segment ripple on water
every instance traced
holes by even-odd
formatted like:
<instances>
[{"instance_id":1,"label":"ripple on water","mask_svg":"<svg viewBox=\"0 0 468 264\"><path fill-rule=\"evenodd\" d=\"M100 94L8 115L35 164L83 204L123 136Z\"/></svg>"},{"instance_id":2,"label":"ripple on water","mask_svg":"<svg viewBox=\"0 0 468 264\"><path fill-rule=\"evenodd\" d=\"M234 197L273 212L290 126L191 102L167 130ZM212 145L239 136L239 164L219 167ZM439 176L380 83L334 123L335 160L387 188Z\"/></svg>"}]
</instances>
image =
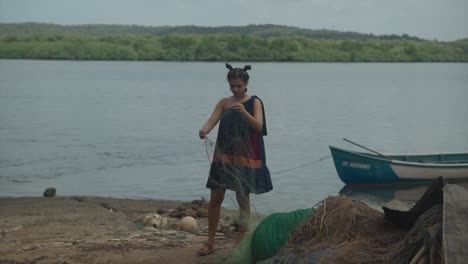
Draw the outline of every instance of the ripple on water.
<instances>
[{"instance_id":1,"label":"ripple on water","mask_svg":"<svg viewBox=\"0 0 468 264\"><path fill-rule=\"evenodd\" d=\"M13 179L9 178L8 181L14 183L31 183L32 181L28 179L21 179L15 178Z\"/></svg>"}]
</instances>

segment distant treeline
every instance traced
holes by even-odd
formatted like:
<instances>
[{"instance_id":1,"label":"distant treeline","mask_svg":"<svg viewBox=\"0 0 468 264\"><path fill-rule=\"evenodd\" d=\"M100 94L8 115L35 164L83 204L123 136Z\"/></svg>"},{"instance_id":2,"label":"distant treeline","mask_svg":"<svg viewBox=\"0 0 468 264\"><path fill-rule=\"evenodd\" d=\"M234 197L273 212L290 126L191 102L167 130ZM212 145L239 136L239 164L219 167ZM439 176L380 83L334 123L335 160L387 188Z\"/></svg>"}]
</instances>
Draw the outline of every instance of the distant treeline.
<instances>
[{"instance_id":1,"label":"distant treeline","mask_svg":"<svg viewBox=\"0 0 468 264\"><path fill-rule=\"evenodd\" d=\"M237 34L253 36L265 38L276 37L284 37L297 36L318 39L373 39L396 40L420 40L419 38L405 34L401 35L392 34L390 35L380 35L366 34L354 32L345 32L330 30L313 30L287 26L266 24L262 25L234 26L203 27L199 26L157 26L119 25L63 25L40 23L15 23L11 24L5 23L0 23L0 35L9 34L30 34L35 33L58 34L77 34L98 36L109 35L144 34L156 36L164 36L172 34L206 35L221 34Z\"/></svg>"},{"instance_id":2,"label":"distant treeline","mask_svg":"<svg viewBox=\"0 0 468 264\"><path fill-rule=\"evenodd\" d=\"M374 37L359 33L339 32L349 37L311 37L292 33L296 31L312 31L302 29L278 26L223 27L231 29L235 28L252 31L256 29L264 33L266 29L270 30L271 35L236 32L223 32L217 27L218 33L200 33L195 30L189 35L190 27L178 27L178 31L187 30L187 32L172 32L165 34L152 34L148 32L132 31L133 28L154 29L150 27L126 26L66 26L24 23L26 24L0 24L0 58L23 59L107 60L152 60L175 61L292 61L315 62L468 62L468 39L449 42L430 41L407 36L391 38ZM110 32L100 32L101 27L108 28ZM274 30L285 31L280 34L273 34ZM48 31L56 28L69 30ZM17 32L11 31L12 27L17 27ZM89 27L89 31L77 29Z\"/></svg>"}]
</instances>

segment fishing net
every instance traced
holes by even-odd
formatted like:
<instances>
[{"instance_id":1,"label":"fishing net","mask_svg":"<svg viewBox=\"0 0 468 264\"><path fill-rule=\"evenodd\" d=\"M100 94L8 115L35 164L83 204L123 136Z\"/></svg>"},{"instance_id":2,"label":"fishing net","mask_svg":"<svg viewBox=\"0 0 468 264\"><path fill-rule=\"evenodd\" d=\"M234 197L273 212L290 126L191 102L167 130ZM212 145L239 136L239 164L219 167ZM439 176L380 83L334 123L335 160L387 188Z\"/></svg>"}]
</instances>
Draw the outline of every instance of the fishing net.
<instances>
[{"instance_id":1,"label":"fishing net","mask_svg":"<svg viewBox=\"0 0 468 264\"><path fill-rule=\"evenodd\" d=\"M421 248L425 248L424 252L426 256L427 263L442 263L441 230L441 204L435 205L421 215L409 231L397 228L386 220L383 214L358 201L352 200L344 196L327 198L319 204L317 210L295 230L287 244L272 258L261 263L265 264L282 263L395 263L410 263L421 252Z\"/></svg>"},{"instance_id":2,"label":"fishing net","mask_svg":"<svg viewBox=\"0 0 468 264\"><path fill-rule=\"evenodd\" d=\"M308 209L298 209L294 211L277 213L272 214L265 218L256 228L252 236L251 253L255 260L259 261L268 259L275 255L278 250L289 240L291 234L297 227L299 225L312 214L314 210L312 207Z\"/></svg>"},{"instance_id":3,"label":"fishing net","mask_svg":"<svg viewBox=\"0 0 468 264\"><path fill-rule=\"evenodd\" d=\"M420 251L423 252L427 252L430 258L428 260L433 259L429 263L442 263L442 249L441 245L442 231L442 222L443 208L442 204L437 204L422 214L418 219L413 226L405 236L402 242L398 244L394 250L384 255L382 258L392 263L410 263Z\"/></svg>"}]
</instances>

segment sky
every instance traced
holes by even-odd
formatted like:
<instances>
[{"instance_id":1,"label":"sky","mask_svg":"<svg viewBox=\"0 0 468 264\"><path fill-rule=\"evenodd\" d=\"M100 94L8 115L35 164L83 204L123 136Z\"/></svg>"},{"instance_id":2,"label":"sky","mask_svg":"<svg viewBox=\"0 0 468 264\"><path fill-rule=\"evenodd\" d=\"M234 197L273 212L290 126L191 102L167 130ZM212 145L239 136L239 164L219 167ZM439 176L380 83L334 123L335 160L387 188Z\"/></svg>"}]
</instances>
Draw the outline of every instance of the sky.
<instances>
[{"instance_id":1,"label":"sky","mask_svg":"<svg viewBox=\"0 0 468 264\"><path fill-rule=\"evenodd\" d=\"M41 22L67 25L86 24L126 24L150 26L171 26L186 25L209 26L242 26L252 24L272 24L292 26L311 29L324 29L365 33L382 34L406 34L422 38L449 41L468 37L468 0L278 0L164 0L10 0L0 0L0 23Z\"/></svg>"}]
</instances>

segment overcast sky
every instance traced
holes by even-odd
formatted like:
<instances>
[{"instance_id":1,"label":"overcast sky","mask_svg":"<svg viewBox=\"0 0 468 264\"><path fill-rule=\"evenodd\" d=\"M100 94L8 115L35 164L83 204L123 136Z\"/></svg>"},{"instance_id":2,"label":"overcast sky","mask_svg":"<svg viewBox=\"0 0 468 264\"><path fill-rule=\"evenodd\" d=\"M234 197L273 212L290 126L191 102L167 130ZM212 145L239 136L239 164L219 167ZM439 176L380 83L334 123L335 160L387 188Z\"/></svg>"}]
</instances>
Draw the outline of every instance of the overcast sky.
<instances>
[{"instance_id":1,"label":"overcast sky","mask_svg":"<svg viewBox=\"0 0 468 264\"><path fill-rule=\"evenodd\" d=\"M152 26L171 25L169 26L182 25L216 26L225 25L272 24L295 26L312 29L328 29L378 34L407 34L427 39L452 40L468 37L468 0L279 0L258 0L254 1L238 0L126 0L0 0L0 22L8 23L19 22L42 22L62 24L132 24Z\"/></svg>"}]
</instances>

